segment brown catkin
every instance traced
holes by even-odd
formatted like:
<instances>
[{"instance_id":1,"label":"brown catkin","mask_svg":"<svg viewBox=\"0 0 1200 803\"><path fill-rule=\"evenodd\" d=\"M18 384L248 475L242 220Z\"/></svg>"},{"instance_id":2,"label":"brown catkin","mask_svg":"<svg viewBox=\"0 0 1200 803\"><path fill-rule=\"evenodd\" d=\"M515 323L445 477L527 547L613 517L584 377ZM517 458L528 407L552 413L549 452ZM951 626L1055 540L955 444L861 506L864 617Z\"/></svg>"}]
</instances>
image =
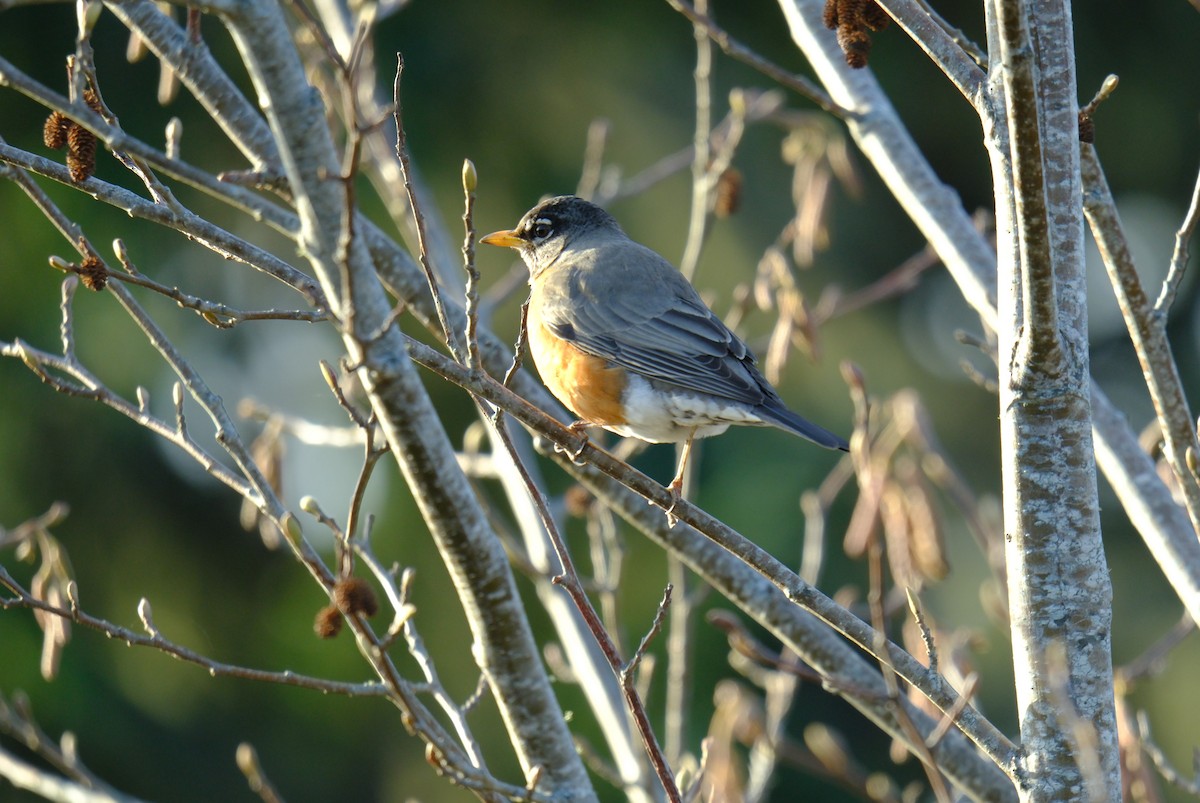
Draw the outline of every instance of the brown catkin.
<instances>
[{"instance_id":1,"label":"brown catkin","mask_svg":"<svg viewBox=\"0 0 1200 803\"><path fill-rule=\"evenodd\" d=\"M741 172L735 168L729 167L722 172L717 181L715 189L714 210L714 215L719 218L725 218L735 214L740 206L742 191L743 177Z\"/></svg>"},{"instance_id":2,"label":"brown catkin","mask_svg":"<svg viewBox=\"0 0 1200 803\"><path fill-rule=\"evenodd\" d=\"M871 43L869 32L881 30L890 24L890 16L872 0L827 0L823 14L823 22L829 29L836 29L837 40L844 53L847 64L854 68L861 68L867 66Z\"/></svg>"},{"instance_id":3,"label":"brown catkin","mask_svg":"<svg viewBox=\"0 0 1200 803\"><path fill-rule=\"evenodd\" d=\"M71 124L67 137L68 153L67 163L72 180L77 183L81 183L91 177L95 171L95 161L96 141L95 134L75 124Z\"/></svg>"},{"instance_id":4,"label":"brown catkin","mask_svg":"<svg viewBox=\"0 0 1200 803\"><path fill-rule=\"evenodd\" d=\"M85 287L93 291L102 291L107 285L108 272L100 259L93 255L88 254L84 259L80 267L79 276Z\"/></svg>"},{"instance_id":5,"label":"brown catkin","mask_svg":"<svg viewBox=\"0 0 1200 803\"><path fill-rule=\"evenodd\" d=\"M67 164L72 180L78 184L91 177L95 172L97 139L93 133L68 120L67 137L68 156ZM98 96L93 89L86 89L83 94L83 99L87 107L100 114L102 109Z\"/></svg>"},{"instance_id":6,"label":"brown catkin","mask_svg":"<svg viewBox=\"0 0 1200 803\"><path fill-rule=\"evenodd\" d=\"M85 103L89 108L98 113L102 113L102 109L99 98L95 91L91 89L86 89L83 94L83 98Z\"/></svg>"},{"instance_id":7,"label":"brown catkin","mask_svg":"<svg viewBox=\"0 0 1200 803\"><path fill-rule=\"evenodd\" d=\"M864 23L873 31L880 31L887 27L891 22L891 18L874 0L870 0L863 8L862 18Z\"/></svg>"},{"instance_id":8,"label":"brown catkin","mask_svg":"<svg viewBox=\"0 0 1200 803\"><path fill-rule=\"evenodd\" d=\"M837 35L838 42L844 53L846 62L851 68L860 69L867 66L869 53L871 48L871 40L864 27L855 27L843 25L838 28Z\"/></svg>"},{"instance_id":9,"label":"brown catkin","mask_svg":"<svg viewBox=\"0 0 1200 803\"><path fill-rule=\"evenodd\" d=\"M343 620L341 614L337 608L331 605L321 609L314 620L314 631L321 639L330 639L336 637L342 628Z\"/></svg>"},{"instance_id":10,"label":"brown catkin","mask_svg":"<svg viewBox=\"0 0 1200 803\"><path fill-rule=\"evenodd\" d=\"M838 5L837 0L827 0L823 10L823 22L826 28L833 30L838 27Z\"/></svg>"},{"instance_id":11,"label":"brown catkin","mask_svg":"<svg viewBox=\"0 0 1200 803\"><path fill-rule=\"evenodd\" d=\"M69 130L73 124L62 112L54 111L46 119L43 131L44 145L54 150L60 150L66 146Z\"/></svg>"},{"instance_id":12,"label":"brown catkin","mask_svg":"<svg viewBox=\"0 0 1200 803\"><path fill-rule=\"evenodd\" d=\"M374 591L366 581L356 577L348 577L337 582L334 587L334 598L337 608L348 615L360 614L369 617L374 616L378 609L378 604Z\"/></svg>"},{"instance_id":13,"label":"brown catkin","mask_svg":"<svg viewBox=\"0 0 1200 803\"><path fill-rule=\"evenodd\" d=\"M1095 126L1094 121L1090 114L1080 111L1078 120L1079 138L1080 142L1090 144L1095 142Z\"/></svg>"}]
</instances>

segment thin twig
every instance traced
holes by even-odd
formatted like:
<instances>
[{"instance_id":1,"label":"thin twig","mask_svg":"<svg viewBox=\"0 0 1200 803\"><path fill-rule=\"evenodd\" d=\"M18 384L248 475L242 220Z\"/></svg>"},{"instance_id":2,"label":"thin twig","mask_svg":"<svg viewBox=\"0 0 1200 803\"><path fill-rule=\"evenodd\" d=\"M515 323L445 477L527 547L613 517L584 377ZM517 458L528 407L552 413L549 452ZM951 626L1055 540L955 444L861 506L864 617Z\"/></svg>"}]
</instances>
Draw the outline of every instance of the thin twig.
<instances>
[{"instance_id":1,"label":"thin twig","mask_svg":"<svg viewBox=\"0 0 1200 803\"><path fill-rule=\"evenodd\" d=\"M463 262L467 277L465 300L466 329L464 333L467 346L467 366L473 370L480 370L482 366L479 353L478 333L479 301L478 287L480 275L475 263L475 228L473 219L477 176L474 164L469 160L464 160L462 172L462 184L464 192L464 239L462 248Z\"/></svg>"},{"instance_id":2,"label":"thin twig","mask_svg":"<svg viewBox=\"0 0 1200 803\"><path fill-rule=\"evenodd\" d=\"M53 738L41 728L33 716L29 699L23 692L18 691L11 693L11 704L0 695L0 732L6 733L60 773L82 786L100 793L118 794L113 788L84 765L80 757L72 734L64 733L60 739ZM12 777L1 771L0 777Z\"/></svg>"},{"instance_id":3,"label":"thin twig","mask_svg":"<svg viewBox=\"0 0 1200 803\"><path fill-rule=\"evenodd\" d=\"M664 742L667 758L676 767L685 752L689 711L691 699L693 658L691 639L695 606L688 593L688 569L681 559L673 555L668 555L668 574L670 581L668 588L679 589L678 597L671 606L667 638L667 676Z\"/></svg>"},{"instance_id":4,"label":"thin twig","mask_svg":"<svg viewBox=\"0 0 1200 803\"><path fill-rule=\"evenodd\" d=\"M948 789L931 751L918 731L901 702L900 692L896 671L881 660L880 668L887 690L890 706L902 730L908 738L906 746L919 758L938 803L948 803L951 799ZM883 603L884 596L882 563L884 552L882 538L876 532L871 539L867 553L870 578L868 600L877 641L875 655L886 653L886 616Z\"/></svg>"},{"instance_id":5,"label":"thin twig","mask_svg":"<svg viewBox=\"0 0 1200 803\"><path fill-rule=\"evenodd\" d=\"M247 321L270 320L287 320L313 323L329 320L328 312L319 309L291 310L270 309L266 310L243 310L187 293L176 287L169 287L153 280L141 273L129 260L122 241L117 240L114 244L119 260L127 272L123 274L115 271L108 271L106 277L145 288L174 301L182 308L192 309L211 325L220 329L229 329ZM59 269L78 274L84 271L80 266L51 258L51 266Z\"/></svg>"},{"instance_id":6,"label":"thin twig","mask_svg":"<svg viewBox=\"0 0 1200 803\"><path fill-rule=\"evenodd\" d=\"M338 403L361 433L361 441L364 445L363 462L352 493L344 536L346 548L341 557L343 562L339 570L340 576L347 577L353 572L351 544L358 533L358 523L369 480L379 460L391 450L387 442L376 446L377 424L375 414L365 415L347 400L334 368L322 359L320 366L324 378Z\"/></svg>"},{"instance_id":7,"label":"thin twig","mask_svg":"<svg viewBox=\"0 0 1200 803\"><path fill-rule=\"evenodd\" d=\"M389 692L386 686L378 682L350 683L303 675L287 670L280 672L256 669L217 661L170 640L155 632L145 635L88 614L72 599L70 608L57 607L38 600L23 587L0 565L0 584L15 596L0 599L2 609L22 608L42 611L94 630L128 645L152 648L178 659L202 667L213 677L233 677L349 696L386 696Z\"/></svg>"},{"instance_id":8,"label":"thin twig","mask_svg":"<svg viewBox=\"0 0 1200 803\"><path fill-rule=\"evenodd\" d=\"M773 80L807 98L823 110L842 118L850 117L854 113L837 105L827 93L806 78L789 72L759 55L733 38L710 19L684 0L667 0L668 4L696 25L701 26L707 34L727 55L752 67Z\"/></svg>"},{"instance_id":9,"label":"thin twig","mask_svg":"<svg viewBox=\"0 0 1200 803\"><path fill-rule=\"evenodd\" d=\"M686 243L679 269L690 281L694 276L706 236L712 187L710 168L712 144L711 140L712 96L711 82L712 70L712 46L705 26L697 21L693 21L693 30L697 53L693 76L695 87L695 125L693 144L691 209ZM708 0L696 0L695 10L698 16L708 18Z\"/></svg>"},{"instance_id":10,"label":"thin twig","mask_svg":"<svg viewBox=\"0 0 1200 803\"><path fill-rule=\"evenodd\" d=\"M925 646L928 659L928 665L931 671L935 672L939 671L938 665L939 661L938 653L933 635L925 621L923 609L917 592L910 588L905 588L910 610L921 634L922 640Z\"/></svg>"},{"instance_id":11,"label":"thin twig","mask_svg":"<svg viewBox=\"0 0 1200 803\"><path fill-rule=\"evenodd\" d=\"M361 537L355 540L352 545L358 557L377 579L394 611L393 621L389 624L385 637L379 641L382 649L388 649L401 632L408 619L416 615L416 607L409 600L408 592L414 575L413 569L404 569L397 583L398 567L394 566L391 570L384 567L370 547L370 523L372 519L368 516L368 526Z\"/></svg>"},{"instance_id":12,"label":"thin twig","mask_svg":"<svg viewBox=\"0 0 1200 803\"><path fill-rule=\"evenodd\" d=\"M1166 633L1134 660L1122 666L1115 673L1121 686L1128 689L1142 680L1160 673L1165 669L1167 656L1187 637L1197 630L1197 624L1186 611L1176 624Z\"/></svg>"},{"instance_id":13,"label":"thin twig","mask_svg":"<svg viewBox=\"0 0 1200 803\"><path fill-rule=\"evenodd\" d=\"M506 388L511 386L513 380L520 370L522 359L528 339L528 316L530 300L528 297L521 305L517 340L513 347L512 362L505 374L502 383Z\"/></svg>"},{"instance_id":14,"label":"thin twig","mask_svg":"<svg viewBox=\"0 0 1200 803\"><path fill-rule=\"evenodd\" d=\"M587 200L593 200L596 192L600 185L603 172L603 159L608 135L611 125L607 119L597 118L589 125L580 178L576 190L576 195Z\"/></svg>"},{"instance_id":15,"label":"thin twig","mask_svg":"<svg viewBox=\"0 0 1200 803\"><path fill-rule=\"evenodd\" d=\"M622 661L615 644L588 598L544 496L528 472L507 431L507 423L501 411L498 407L489 418L523 481L542 521L544 529L552 544L561 567L560 573L554 577L554 582L565 589L583 618L614 673L620 681L627 705L651 763L668 798L673 803L681 803L682 800L671 769L654 734L644 704L633 685L630 664ZM648 635L634 656L639 662L641 653L648 642ZM482 407L486 396L478 393L477 403ZM660 625L660 617L665 614L665 608L661 608L655 624Z\"/></svg>"},{"instance_id":16,"label":"thin twig","mask_svg":"<svg viewBox=\"0 0 1200 803\"><path fill-rule=\"evenodd\" d=\"M906 293L915 288L926 271L941 264L940 259L931 246L927 246L872 283L851 293L837 296L832 304L818 303L814 317L817 326L835 318L842 317L867 307L880 301Z\"/></svg>"},{"instance_id":17,"label":"thin twig","mask_svg":"<svg viewBox=\"0 0 1200 803\"><path fill-rule=\"evenodd\" d=\"M386 441L378 447L375 442L377 428L373 415L364 431L366 440L362 465L353 490L347 516L346 535L347 546L351 545L359 533L359 522L362 506L372 474L380 459L391 451ZM343 576L348 576L352 571L352 566L347 563L342 572ZM349 549L346 560L349 561Z\"/></svg>"},{"instance_id":18,"label":"thin twig","mask_svg":"<svg viewBox=\"0 0 1200 803\"><path fill-rule=\"evenodd\" d=\"M236 762L246 779L251 791L255 793L266 803L283 803L283 799L268 778L262 768L254 747L249 742L244 742L238 745L236 756Z\"/></svg>"},{"instance_id":19,"label":"thin twig","mask_svg":"<svg viewBox=\"0 0 1200 803\"><path fill-rule=\"evenodd\" d=\"M0 141L0 174L17 182L45 214L44 194L39 187L18 171L13 173L10 168L18 168L42 175L69 186L77 186L99 200L124 211L133 217L158 223L181 233L225 258L242 263L272 276L297 290L317 309L327 309L324 293L312 278L264 250L191 212L179 212L144 199L124 188L93 178L77 185L71 179L67 168L53 161L12 147Z\"/></svg>"},{"instance_id":20,"label":"thin twig","mask_svg":"<svg viewBox=\"0 0 1200 803\"><path fill-rule=\"evenodd\" d=\"M403 124L400 99L401 79L404 67L403 55L397 51L397 65L393 85L393 115L396 127L396 137L395 150L400 162L403 181L412 214L415 220L418 240L418 252L419 262L424 272L435 307L445 342L458 361L463 359L458 346L458 339L449 322L441 296L440 288L429 259L426 243L426 234L424 218L420 208L412 181L412 172L405 128Z\"/></svg>"},{"instance_id":21,"label":"thin twig","mask_svg":"<svg viewBox=\"0 0 1200 803\"><path fill-rule=\"evenodd\" d=\"M1132 343L1136 352L1164 439L1163 452L1179 484L1188 515L1196 532L1200 532L1200 480L1189 465L1188 453L1200 453L1194 421L1166 330L1166 316L1151 305L1133 260L1107 180L1093 146L1084 144L1080 153L1081 176L1085 190L1083 209L1107 271Z\"/></svg>"},{"instance_id":22,"label":"thin twig","mask_svg":"<svg viewBox=\"0 0 1200 803\"><path fill-rule=\"evenodd\" d=\"M1138 739L1142 749L1150 759L1164 779L1173 785L1195 797L1200 797L1200 774L1196 775L1191 779L1187 778L1173 766L1163 750L1153 741L1149 725L1149 719L1145 711L1139 711L1137 716L1138 730Z\"/></svg>"},{"instance_id":23,"label":"thin twig","mask_svg":"<svg viewBox=\"0 0 1200 803\"><path fill-rule=\"evenodd\" d=\"M66 357L52 354L36 349L20 340L8 342L0 341L0 355L19 359L44 382L58 392L98 401L116 410L184 451L194 459L215 479L252 501L257 507L261 502L246 479L229 469L193 440L180 434L175 426L150 414L141 403L130 402L112 391L71 356Z\"/></svg>"},{"instance_id":24,"label":"thin twig","mask_svg":"<svg viewBox=\"0 0 1200 803\"><path fill-rule=\"evenodd\" d=\"M482 686L486 686L486 676L481 676L476 692L461 706L455 703L441 681L431 655L419 633L415 616L405 616L398 631L403 637L409 653L417 663L424 678L429 692L451 723L472 765L486 771L482 750L467 721L467 715L474 704L471 700L482 693ZM409 600L415 573L410 569L403 573L400 585L401 606L398 611L411 606Z\"/></svg>"},{"instance_id":25,"label":"thin twig","mask_svg":"<svg viewBox=\"0 0 1200 803\"><path fill-rule=\"evenodd\" d=\"M632 680L652 641L660 632L672 601L673 587L669 582L664 590L664 594L656 610L655 616L649 629L644 635L634 653L621 669L622 685L632 684Z\"/></svg>"},{"instance_id":26,"label":"thin twig","mask_svg":"<svg viewBox=\"0 0 1200 803\"><path fill-rule=\"evenodd\" d=\"M1155 314L1165 315L1173 303L1189 260L1190 242L1200 221L1200 174L1198 174L1189 206L1183 222L1176 235L1174 248L1169 267L1169 271L1154 307Z\"/></svg>"},{"instance_id":27,"label":"thin twig","mask_svg":"<svg viewBox=\"0 0 1200 803\"><path fill-rule=\"evenodd\" d=\"M17 788L27 790L40 798L56 801L72 801L72 803L142 803L142 799L111 790L88 789L85 785L58 777L34 765L21 760L4 749L0 749L0 778L6 779Z\"/></svg>"}]
</instances>

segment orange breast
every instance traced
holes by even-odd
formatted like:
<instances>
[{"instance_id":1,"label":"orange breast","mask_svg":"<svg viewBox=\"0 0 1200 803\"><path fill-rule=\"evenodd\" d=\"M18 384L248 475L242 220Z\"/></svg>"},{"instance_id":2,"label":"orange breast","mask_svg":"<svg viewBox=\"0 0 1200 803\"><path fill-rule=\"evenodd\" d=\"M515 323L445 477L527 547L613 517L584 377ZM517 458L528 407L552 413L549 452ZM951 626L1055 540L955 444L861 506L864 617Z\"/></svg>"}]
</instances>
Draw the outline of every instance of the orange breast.
<instances>
[{"instance_id":1,"label":"orange breast","mask_svg":"<svg viewBox=\"0 0 1200 803\"><path fill-rule=\"evenodd\" d=\"M544 384L562 403L583 420L602 426L620 426L626 423L621 399L626 383L625 370L613 366L605 359L586 354L567 341L557 337L541 323L530 320L528 327L528 340L531 354Z\"/></svg>"}]
</instances>

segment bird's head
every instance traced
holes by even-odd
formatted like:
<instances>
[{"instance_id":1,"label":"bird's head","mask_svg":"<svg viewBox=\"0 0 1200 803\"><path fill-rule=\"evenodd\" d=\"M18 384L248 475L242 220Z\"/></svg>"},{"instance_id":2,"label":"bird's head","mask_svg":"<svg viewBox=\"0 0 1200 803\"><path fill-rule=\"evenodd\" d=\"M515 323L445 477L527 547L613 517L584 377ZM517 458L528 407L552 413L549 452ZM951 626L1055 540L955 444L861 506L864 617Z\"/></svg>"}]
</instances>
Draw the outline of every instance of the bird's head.
<instances>
[{"instance_id":1,"label":"bird's head","mask_svg":"<svg viewBox=\"0 0 1200 803\"><path fill-rule=\"evenodd\" d=\"M566 249L573 247L586 247L590 238L598 234L624 235L614 218L600 207L575 196L558 196L539 203L525 214L514 229L497 231L480 239L482 243L516 249L534 277L555 263Z\"/></svg>"}]
</instances>

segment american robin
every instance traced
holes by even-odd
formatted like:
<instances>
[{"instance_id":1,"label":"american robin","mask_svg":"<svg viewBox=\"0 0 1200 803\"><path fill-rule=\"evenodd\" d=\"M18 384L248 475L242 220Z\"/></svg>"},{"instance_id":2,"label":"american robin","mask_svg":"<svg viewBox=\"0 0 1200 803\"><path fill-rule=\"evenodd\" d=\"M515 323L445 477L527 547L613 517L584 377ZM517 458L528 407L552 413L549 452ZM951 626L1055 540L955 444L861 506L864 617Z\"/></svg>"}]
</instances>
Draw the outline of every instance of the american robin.
<instances>
[{"instance_id":1,"label":"american robin","mask_svg":"<svg viewBox=\"0 0 1200 803\"><path fill-rule=\"evenodd\" d=\"M570 195L545 200L526 213L513 230L488 234L480 242L516 249L530 271L531 292L527 321L529 350L545 386L585 424L598 425L615 433L657 443L684 443L678 471L669 488L678 497L692 440L720 434L731 425L775 426L830 449L849 450L845 440L789 410L757 368L750 349L709 309L687 279L662 256L629 238L613 217L597 205Z\"/></svg>"}]
</instances>

